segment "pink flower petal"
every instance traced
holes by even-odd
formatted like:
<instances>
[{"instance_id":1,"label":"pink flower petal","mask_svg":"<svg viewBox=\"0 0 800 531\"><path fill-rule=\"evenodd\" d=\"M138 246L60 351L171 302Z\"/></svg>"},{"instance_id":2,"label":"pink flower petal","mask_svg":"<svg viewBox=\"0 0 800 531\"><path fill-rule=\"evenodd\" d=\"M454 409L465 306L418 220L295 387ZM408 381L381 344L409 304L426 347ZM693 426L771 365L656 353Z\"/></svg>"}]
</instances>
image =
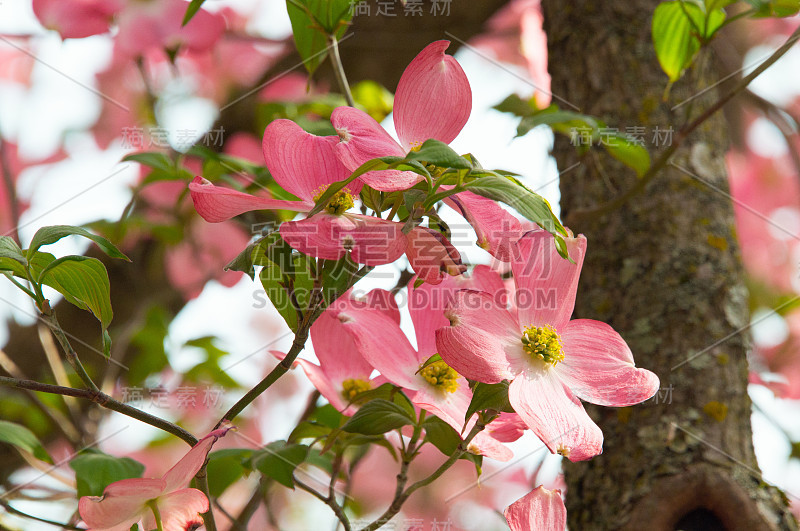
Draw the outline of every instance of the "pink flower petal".
<instances>
[{"instance_id":1,"label":"pink flower petal","mask_svg":"<svg viewBox=\"0 0 800 531\"><path fill-rule=\"evenodd\" d=\"M369 160L380 157L391 156L405 157L406 151L370 116L361 110L351 107L338 107L332 112L331 122L338 134L340 141L335 147L336 152L343 164L352 171Z\"/></svg>"},{"instance_id":2,"label":"pink flower petal","mask_svg":"<svg viewBox=\"0 0 800 531\"><path fill-rule=\"evenodd\" d=\"M463 430L465 423L464 419L472 397L472 393L469 389L467 380L462 377L458 377L458 390L451 392L445 392L424 382L410 399L417 406L435 415L455 429L459 434ZM416 378L422 380L421 375Z\"/></svg>"},{"instance_id":3,"label":"pink flower petal","mask_svg":"<svg viewBox=\"0 0 800 531\"><path fill-rule=\"evenodd\" d=\"M334 149L338 142L338 138L334 136L321 137L308 133L293 121L282 119L270 122L265 131L263 141L263 151L267 166L276 182L283 188L304 201L313 203L313 197L321 193L324 188L334 182L343 180L349 176L350 172L337 158ZM360 190L359 183L353 183L347 187L355 196Z\"/></svg>"},{"instance_id":4,"label":"pink flower petal","mask_svg":"<svg viewBox=\"0 0 800 531\"><path fill-rule=\"evenodd\" d=\"M266 210L283 209L301 212L309 211L314 206L313 202L276 200L268 197L256 196L228 188L215 186L209 181L198 176L189 185L190 194L196 210L208 222L217 223L227 220L242 213L257 210Z\"/></svg>"},{"instance_id":5,"label":"pink flower petal","mask_svg":"<svg viewBox=\"0 0 800 531\"><path fill-rule=\"evenodd\" d=\"M565 238L569 254L575 264L561 257L556 250L553 235L541 229L527 233L519 240L512 267L517 288L516 301L520 324L524 327L550 325L558 329L565 326L573 312L580 273L586 249L586 238L581 235L575 238Z\"/></svg>"},{"instance_id":6,"label":"pink flower petal","mask_svg":"<svg viewBox=\"0 0 800 531\"><path fill-rule=\"evenodd\" d=\"M376 288L367 293L366 298L366 302L367 306L376 310L384 312L386 315L399 325L401 321L401 317L398 305L396 300L390 291L382 289Z\"/></svg>"},{"instance_id":7,"label":"pink flower petal","mask_svg":"<svg viewBox=\"0 0 800 531\"><path fill-rule=\"evenodd\" d=\"M342 391L341 382L335 383L328 377L321 367L307 360L301 359L297 359L293 365L300 366L311 383L330 404L338 410L348 415L352 415L355 411L347 411L347 404L342 395Z\"/></svg>"},{"instance_id":8,"label":"pink flower petal","mask_svg":"<svg viewBox=\"0 0 800 531\"><path fill-rule=\"evenodd\" d=\"M523 373L513 380L509 388L509 400L514 409L531 429L553 453L559 453L572 461L582 461L602 453L603 434L599 427L594 423L585 411L581 403L550 369L537 374Z\"/></svg>"},{"instance_id":9,"label":"pink flower petal","mask_svg":"<svg viewBox=\"0 0 800 531\"><path fill-rule=\"evenodd\" d=\"M315 353L320 363L320 368L340 391L342 381L349 378L368 380L373 368L360 354L350 335L344 328L341 323L330 310L326 310L313 324L310 331L311 338Z\"/></svg>"},{"instance_id":10,"label":"pink flower petal","mask_svg":"<svg viewBox=\"0 0 800 531\"><path fill-rule=\"evenodd\" d=\"M503 512L512 531L565 531L567 520L567 512L559 490L550 491L540 486L512 504Z\"/></svg>"},{"instance_id":11,"label":"pink flower petal","mask_svg":"<svg viewBox=\"0 0 800 531\"><path fill-rule=\"evenodd\" d=\"M169 470L165 474L163 478L165 485L164 491L169 493L185 487L192 479L200 469L206 460L208 454L216 440L225 435L232 428L228 427L215 430L210 433L202 439L179 461Z\"/></svg>"},{"instance_id":12,"label":"pink flower petal","mask_svg":"<svg viewBox=\"0 0 800 531\"><path fill-rule=\"evenodd\" d=\"M92 529L114 529L127 530L142 518L146 509L147 500L155 498L163 493L165 484L162 479L133 478L115 482L107 486L102 497L92 496L82 496L79 501L79 513L86 524Z\"/></svg>"},{"instance_id":13,"label":"pink flower petal","mask_svg":"<svg viewBox=\"0 0 800 531\"><path fill-rule=\"evenodd\" d=\"M511 460L514 455L513 451L496 439L485 432L480 432L475 436L470 444L471 450L477 452L485 457L502 462L507 462Z\"/></svg>"},{"instance_id":14,"label":"pink flower petal","mask_svg":"<svg viewBox=\"0 0 800 531\"><path fill-rule=\"evenodd\" d=\"M195 525L203 525L203 520L200 514L208 510L209 504L205 495L199 490L192 488L187 488L170 493L158 498L156 502L161 518L163 531L185 531ZM157 529L153 511L149 509L144 518L143 525L145 530Z\"/></svg>"},{"instance_id":15,"label":"pink flower petal","mask_svg":"<svg viewBox=\"0 0 800 531\"><path fill-rule=\"evenodd\" d=\"M443 313L455 300L455 294L460 285L453 278L447 277L440 283L435 285L427 282L415 288L413 278L409 285L409 294L408 305L417 340L417 348L421 357L429 357L437 352L435 333L437 329L447 327L450 323Z\"/></svg>"},{"instance_id":16,"label":"pink flower petal","mask_svg":"<svg viewBox=\"0 0 800 531\"><path fill-rule=\"evenodd\" d=\"M632 353L622 337L607 324L592 320L581 319L570 321L561 331L564 348L565 359L555 367L559 376L576 395L589 402L601 405L620 407L639 403L652 397L659 389L659 378L651 371L635 367Z\"/></svg>"},{"instance_id":17,"label":"pink flower petal","mask_svg":"<svg viewBox=\"0 0 800 531\"><path fill-rule=\"evenodd\" d=\"M438 329L436 333L436 342L439 354L448 365L467 378L487 383L494 383L513 378L514 374L510 370L510 361L523 357L520 328L507 310L497 305L495 300L488 294L475 291L463 290L455 293L453 305L444 313L450 322L450 326Z\"/></svg>"},{"instance_id":18,"label":"pink flower petal","mask_svg":"<svg viewBox=\"0 0 800 531\"><path fill-rule=\"evenodd\" d=\"M389 170L381 170L377 171L371 171L364 174L359 177L361 181L376 190L387 192L400 191L406 190L423 180L423 177L416 173L411 171Z\"/></svg>"},{"instance_id":19,"label":"pink flower petal","mask_svg":"<svg viewBox=\"0 0 800 531\"><path fill-rule=\"evenodd\" d=\"M420 382L414 374L417 370L420 362L417 354L398 324L384 313L356 303L337 309L335 314L353 339L358 350L365 359L386 378L396 385L414 390L420 387Z\"/></svg>"},{"instance_id":20,"label":"pink flower petal","mask_svg":"<svg viewBox=\"0 0 800 531\"><path fill-rule=\"evenodd\" d=\"M519 220L493 200L477 195L467 191L456 194L445 199L445 203L463 216L475 230L477 238L477 245L499 260L506 262L510 261L513 255L514 246L522 235L522 226ZM445 189L450 187L441 187Z\"/></svg>"},{"instance_id":21,"label":"pink flower petal","mask_svg":"<svg viewBox=\"0 0 800 531\"><path fill-rule=\"evenodd\" d=\"M406 255L413 269L419 278L430 284L440 284L443 275L457 275L462 273L467 269L461 262L461 257L458 251L446 237L439 232L425 227L416 227L408 235L408 247L406 251Z\"/></svg>"},{"instance_id":22,"label":"pink flower petal","mask_svg":"<svg viewBox=\"0 0 800 531\"><path fill-rule=\"evenodd\" d=\"M518 414L502 412L499 417L486 426L486 430L492 437L501 442L513 442L521 438L527 428L527 426Z\"/></svg>"},{"instance_id":23,"label":"pink flower petal","mask_svg":"<svg viewBox=\"0 0 800 531\"><path fill-rule=\"evenodd\" d=\"M449 144L456 137L468 120L471 111L472 95L468 80L462 68L453 57L445 54L450 42L442 40L432 43L424 48L412 61L405 70L398 85L395 98L394 119L397 133L402 145L407 149L420 144L430 137Z\"/></svg>"},{"instance_id":24,"label":"pink flower petal","mask_svg":"<svg viewBox=\"0 0 800 531\"><path fill-rule=\"evenodd\" d=\"M405 252L407 241L403 233L401 224L372 217L353 214L338 216L322 213L307 219L283 223L280 228L281 237L292 247L308 255L326 259L335 260L342 258L349 252L352 260L357 263L369 265L381 265L393 262Z\"/></svg>"}]
</instances>

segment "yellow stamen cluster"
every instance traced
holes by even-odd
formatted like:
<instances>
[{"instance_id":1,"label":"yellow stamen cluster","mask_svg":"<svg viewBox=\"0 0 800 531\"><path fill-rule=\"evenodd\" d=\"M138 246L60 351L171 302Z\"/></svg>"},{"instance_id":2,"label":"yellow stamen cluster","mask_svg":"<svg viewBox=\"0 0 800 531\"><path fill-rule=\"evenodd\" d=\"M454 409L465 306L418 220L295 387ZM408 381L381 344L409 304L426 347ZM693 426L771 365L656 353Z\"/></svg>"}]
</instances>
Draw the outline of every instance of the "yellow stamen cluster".
<instances>
[{"instance_id":1,"label":"yellow stamen cluster","mask_svg":"<svg viewBox=\"0 0 800 531\"><path fill-rule=\"evenodd\" d=\"M522 342L524 351L536 359L548 364L555 365L564 359L562 340L552 325L546 325L541 327L529 326L523 331Z\"/></svg>"},{"instance_id":2,"label":"yellow stamen cluster","mask_svg":"<svg viewBox=\"0 0 800 531\"><path fill-rule=\"evenodd\" d=\"M444 361L436 361L421 369L419 373L425 380L433 386L442 390L448 393L453 393L458 389L459 385L457 380L459 376L457 372L446 364Z\"/></svg>"},{"instance_id":3,"label":"yellow stamen cluster","mask_svg":"<svg viewBox=\"0 0 800 531\"><path fill-rule=\"evenodd\" d=\"M345 189L343 189L334 194L330 199L325 208L326 211L330 214L338 216L343 214L348 210L354 206L354 197ZM324 188L316 195L313 198L316 203L325 191Z\"/></svg>"},{"instance_id":4,"label":"yellow stamen cluster","mask_svg":"<svg viewBox=\"0 0 800 531\"><path fill-rule=\"evenodd\" d=\"M362 379L347 379L342 382L342 395L346 401L352 401L359 393L370 390L372 387L370 382Z\"/></svg>"}]
</instances>

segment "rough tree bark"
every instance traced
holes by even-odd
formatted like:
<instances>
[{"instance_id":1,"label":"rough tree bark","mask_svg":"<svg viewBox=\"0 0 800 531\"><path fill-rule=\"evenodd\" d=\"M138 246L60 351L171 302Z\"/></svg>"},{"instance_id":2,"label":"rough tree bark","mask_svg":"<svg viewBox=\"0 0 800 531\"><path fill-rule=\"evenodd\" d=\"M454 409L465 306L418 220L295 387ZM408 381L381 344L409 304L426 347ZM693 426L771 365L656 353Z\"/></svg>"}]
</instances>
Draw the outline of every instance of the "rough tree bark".
<instances>
[{"instance_id":1,"label":"rough tree bark","mask_svg":"<svg viewBox=\"0 0 800 531\"><path fill-rule=\"evenodd\" d=\"M723 157L729 141L720 113L694 133L645 192L612 213L574 223L570 228L587 236L589 243L575 315L605 321L621 333L633 350L637 365L656 371L663 389L671 389L671 401L653 401L629 409L587 408L605 434L604 453L589 462L566 465L569 521L571 529L798 529L781 492L761 481L752 445L751 402L747 394L748 307L731 206ZM554 93L622 131L631 126L645 126L649 149L655 128L677 130L717 98L714 89L671 112L670 108L720 78L711 60L701 61L672 89L667 102L661 101L667 79L658 66L650 35L650 21L657 2L650 0L616 2L543 0ZM580 161L580 165L561 177L562 213L567 225L574 211L602 203L629 188L636 178L632 172L598 150L580 158L567 139L557 139L554 152L561 169Z\"/></svg>"}]
</instances>

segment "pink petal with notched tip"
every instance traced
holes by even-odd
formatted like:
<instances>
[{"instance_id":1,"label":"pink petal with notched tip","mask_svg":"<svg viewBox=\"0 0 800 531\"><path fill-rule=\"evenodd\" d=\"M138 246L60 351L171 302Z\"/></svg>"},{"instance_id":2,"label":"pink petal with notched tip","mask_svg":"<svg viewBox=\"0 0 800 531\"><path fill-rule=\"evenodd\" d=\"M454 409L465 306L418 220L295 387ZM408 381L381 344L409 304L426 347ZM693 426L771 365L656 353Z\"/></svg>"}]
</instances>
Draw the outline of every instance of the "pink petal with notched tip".
<instances>
[{"instance_id":1,"label":"pink petal with notched tip","mask_svg":"<svg viewBox=\"0 0 800 531\"><path fill-rule=\"evenodd\" d=\"M228 188L213 185L210 181L198 176L189 185L190 194L196 210L206 221L213 223L219 223L246 212L257 210L271 210L282 209L303 212L309 211L315 205L311 202L275 200L271 198L252 195Z\"/></svg>"},{"instance_id":2,"label":"pink petal with notched tip","mask_svg":"<svg viewBox=\"0 0 800 531\"><path fill-rule=\"evenodd\" d=\"M512 531L562 531L566 528L567 516L566 508L558 490L551 491L539 486L523 497L512 504L503 512Z\"/></svg>"},{"instance_id":3,"label":"pink petal with notched tip","mask_svg":"<svg viewBox=\"0 0 800 531\"><path fill-rule=\"evenodd\" d=\"M513 442L522 437L527 427L525 423L518 414L514 413L502 412L499 417L487 425L486 432L495 439L501 442Z\"/></svg>"},{"instance_id":4,"label":"pink petal with notched tip","mask_svg":"<svg viewBox=\"0 0 800 531\"><path fill-rule=\"evenodd\" d=\"M349 176L350 172L339 160L334 151L339 139L334 136L322 137L308 133L291 120L279 119L270 123L265 130L262 147L267 166L276 182L283 188L304 201L313 203L313 197L319 194L331 183L343 180ZM355 195L361 190L358 183L348 184L348 190Z\"/></svg>"},{"instance_id":5,"label":"pink petal with notched tip","mask_svg":"<svg viewBox=\"0 0 800 531\"><path fill-rule=\"evenodd\" d=\"M473 439L470 445L482 456L502 462L507 462L511 460L514 455L513 451L499 441L495 439L485 432L479 432Z\"/></svg>"},{"instance_id":6,"label":"pink petal with notched tip","mask_svg":"<svg viewBox=\"0 0 800 531\"><path fill-rule=\"evenodd\" d=\"M228 427L218 429L211 432L198 442L183 458L164 474L163 479L165 485L164 492L171 492L185 487L199 471L206 459L209 452L216 441L227 433L232 428Z\"/></svg>"},{"instance_id":7,"label":"pink petal with notched tip","mask_svg":"<svg viewBox=\"0 0 800 531\"><path fill-rule=\"evenodd\" d=\"M367 265L381 265L393 262L405 252L407 243L401 224L372 217L354 214L348 214L340 216L331 215L324 212L303 220L283 223L280 228L281 235L286 242L295 249L311 256L333 260L341 259L349 253L354 262Z\"/></svg>"},{"instance_id":8,"label":"pink petal with notched tip","mask_svg":"<svg viewBox=\"0 0 800 531\"><path fill-rule=\"evenodd\" d=\"M407 149L420 144L431 137L448 144L456 137L468 120L471 111L472 97L470 86L464 71L455 59L444 52L449 46L449 41L441 40L432 43L424 48L412 61L405 70L397 87L394 110L394 120L397 133L402 145Z\"/></svg>"},{"instance_id":9,"label":"pink petal with notched tip","mask_svg":"<svg viewBox=\"0 0 800 531\"><path fill-rule=\"evenodd\" d=\"M619 407L628 406L642 402L653 396L659 389L659 378L651 371L635 367L632 353L622 337L607 324L597 321L585 319L571 320L560 332L563 343L565 359L554 368L559 376L577 396L589 402L600 405Z\"/></svg>"},{"instance_id":10,"label":"pink petal with notched tip","mask_svg":"<svg viewBox=\"0 0 800 531\"><path fill-rule=\"evenodd\" d=\"M444 202L463 216L475 230L477 238L477 245L499 260L509 262L514 254L514 246L523 233L520 221L494 201L467 191L456 194L445 199ZM442 186L443 189L451 188Z\"/></svg>"},{"instance_id":11,"label":"pink petal with notched tip","mask_svg":"<svg viewBox=\"0 0 800 531\"><path fill-rule=\"evenodd\" d=\"M559 330L568 322L573 311L580 273L586 250L586 238L581 235L575 238L565 238L569 256L576 262L573 263L561 257L557 252L553 236L544 230L529 231L518 241L516 255L511 263L517 289L516 296L516 304L521 327L550 325Z\"/></svg>"},{"instance_id":12,"label":"pink petal with notched tip","mask_svg":"<svg viewBox=\"0 0 800 531\"><path fill-rule=\"evenodd\" d=\"M79 501L79 512L84 522L92 529L115 529L126 530L141 519L147 509L146 502L161 495L164 491L165 483L162 479L133 478L115 482L107 486L102 497L92 496L82 496Z\"/></svg>"},{"instance_id":13,"label":"pink petal with notched tip","mask_svg":"<svg viewBox=\"0 0 800 531\"><path fill-rule=\"evenodd\" d=\"M491 295L482 292L463 290L455 293L451 307L445 311L445 316L450 320L450 325L436 330L436 343L438 352L446 363L460 374L470 379L486 383L495 383L515 377L510 368L513 362L523 357L520 328L506 308L499 307Z\"/></svg>"},{"instance_id":14,"label":"pink petal with notched tip","mask_svg":"<svg viewBox=\"0 0 800 531\"><path fill-rule=\"evenodd\" d=\"M397 323L383 312L371 309L362 304L350 304L337 307L335 315L352 338L358 350L365 359L386 378L396 385L414 390L421 387L420 377L415 375L420 363L416 352Z\"/></svg>"},{"instance_id":15,"label":"pink petal with notched tip","mask_svg":"<svg viewBox=\"0 0 800 531\"><path fill-rule=\"evenodd\" d=\"M548 448L553 453L560 453L572 461L586 460L602 453L603 434L599 427L594 423L585 411L581 403L551 369L545 368L540 372L530 371L520 375L512 381L509 390L509 400L514 409L527 425Z\"/></svg>"},{"instance_id":16,"label":"pink petal with notched tip","mask_svg":"<svg viewBox=\"0 0 800 531\"><path fill-rule=\"evenodd\" d=\"M335 147L335 151L340 160L350 171L354 171L365 162L375 158L390 156L405 157L406 152L373 118L364 112L351 107L338 107L332 112L331 121L339 136L339 142ZM395 191L407 189L422 180L421 176L413 172L394 170L383 170L364 173L359 179L373 188L382 191Z\"/></svg>"},{"instance_id":17,"label":"pink petal with notched tip","mask_svg":"<svg viewBox=\"0 0 800 531\"><path fill-rule=\"evenodd\" d=\"M205 495L199 490L192 488L187 488L172 492L161 497L156 502L160 514L163 531L185 531L195 525L203 525L203 520L200 514L208 510L209 503ZM153 530L157 528L153 511L148 509L143 521L144 531Z\"/></svg>"}]
</instances>

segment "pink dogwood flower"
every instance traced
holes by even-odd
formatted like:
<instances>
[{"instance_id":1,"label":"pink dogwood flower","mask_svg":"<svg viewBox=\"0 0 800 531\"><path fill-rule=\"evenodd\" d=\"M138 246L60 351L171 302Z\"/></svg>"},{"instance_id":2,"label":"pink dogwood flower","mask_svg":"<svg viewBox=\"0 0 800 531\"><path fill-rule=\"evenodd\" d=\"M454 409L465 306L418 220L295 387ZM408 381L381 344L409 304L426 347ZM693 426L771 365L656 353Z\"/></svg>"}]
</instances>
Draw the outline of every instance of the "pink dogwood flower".
<instances>
[{"instance_id":1,"label":"pink dogwood flower","mask_svg":"<svg viewBox=\"0 0 800 531\"><path fill-rule=\"evenodd\" d=\"M329 403L346 415L354 415L356 408L349 404L357 394L378 387L387 380L381 376L370 378L374 368L363 358L350 335L344 328L341 322L334 316L335 308L342 305L352 297L349 292L338 299L319 316L310 329L310 336L319 365L303 359L297 359L293 365L301 367L314 386ZM359 302L374 310L381 312L399 325L400 315L396 302L389 292L382 290L372 290L367 295L366 300ZM273 355L282 360L286 354L272 350Z\"/></svg>"},{"instance_id":2,"label":"pink dogwood flower","mask_svg":"<svg viewBox=\"0 0 800 531\"><path fill-rule=\"evenodd\" d=\"M438 351L449 366L467 378L488 383L510 380L509 401L524 422L550 449L574 461L588 459L602 452L602 432L586 413L578 397L596 404L621 407L639 403L653 396L659 387L658 377L652 372L635 367L631 351L621 336L605 323L584 319L570 320L586 246L584 236L565 238L572 263L560 257L550 234L544 231L531 231L518 241L518 254L511 263L516 286L515 307L509 308L487 293L465 290L459 291L445 314L450 324L435 331Z\"/></svg>"},{"instance_id":3,"label":"pink dogwood flower","mask_svg":"<svg viewBox=\"0 0 800 531\"><path fill-rule=\"evenodd\" d=\"M472 281L463 277L447 277L441 284L434 286L426 283L415 289L410 289L409 306L417 342L417 349L413 347L400 327L399 314L397 320L385 312L376 311L365 303L350 299L337 301L332 313L350 334L360 354L389 381L409 392L409 398L416 406L434 414L458 431L469 431L475 423L474 417L465 425L465 417L472 395L467 380L442 361L436 361L424 367L423 363L436 353L434 330L447 322L443 316L444 307L441 303L460 286ZM472 442L472 450L499 460L509 460L513 455L510 450L484 433L479 433Z\"/></svg>"},{"instance_id":4,"label":"pink dogwood flower","mask_svg":"<svg viewBox=\"0 0 800 531\"><path fill-rule=\"evenodd\" d=\"M416 271L423 271L425 280L437 283L440 270L453 274L460 272L460 256L454 248L432 238L423 228L417 227L407 235L402 232L403 224L370 216L348 212L355 204L355 198L363 185L353 181L335 195L323 211L309 218L283 223L280 228L281 237L294 248L308 255L337 261L347 255L355 262L368 265L379 265L393 262L408 251L409 259ZM189 186L196 210L206 221L217 223L248 211L281 209L302 212L311 211L320 195L333 183L347 178L351 173L339 161L333 152L337 140L334 136L322 137L305 132L294 122L282 119L271 122L265 131L263 149L267 165L275 181L284 189L297 197L298 201L278 200L268 196L257 196L214 185L198 176ZM421 240L425 240L425 253L419 253Z\"/></svg>"},{"instance_id":5,"label":"pink dogwood flower","mask_svg":"<svg viewBox=\"0 0 800 531\"><path fill-rule=\"evenodd\" d=\"M443 40L434 42L422 50L408 66L401 77L395 97L394 120L400 143L396 142L378 122L363 111L350 107L339 107L332 112L331 121L341 140L335 147L337 154L347 168L353 171L366 161L379 157L392 156L405 157L409 151L417 149L430 137L448 144L458 135L468 120L471 110L471 90L467 77L456 60L445 53L450 42ZM500 260L509 261L509 245L514 243L521 234L520 222L493 201L466 191L444 199L446 203L464 216L477 232L479 245ZM421 176L411 171L389 170L366 172L360 179L372 188L382 191L395 191L407 189L421 181Z\"/></svg>"},{"instance_id":6,"label":"pink dogwood flower","mask_svg":"<svg viewBox=\"0 0 800 531\"><path fill-rule=\"evenodd\" d=\"M445 54L450 41L440 40L425 47L412 61L405 70L398 85L394 102L394 120L400 143L396 142L375 119L359 109L348 107L339 107L332 112L331 121L341 140L335 150L346 167L352 171L365 162L378 157L393 156L404 157L411 150L419 147L426 140L432 138L448 144L454 140L468 120L471 110L472 97L469 82L462 68L453 57ZM394 191L408 189L422 179L417 173L395 170L383 170L364 174L359 178L374 189L384 191Z\"/></svg>"},{"instance_id":7,"label":"pink dogwood flower","mask_svg":"<svg viewBox=\"0 0 800 531\"><path fill-rule=\"evenodd\" d=\"M202 524L204 520L198 515L208 510L210 502L200 490L185 487L201 468L216 440L224 436L232 427L225 427L213 431L202 439L175 465L159 479L140 478L126 479L112 483L106 487L102 497L94 496L83 496L79 501L79 514L92 531L126 531L141 521L144 531L150 531L158 528L164 531L182 531Z\"/></svg>"},{"instance_id":8,"label":"pink dogwood flower","mask_svg":"<svg viewBox=\"0 0 800 531\"><path fill-rule=\"evenodd\" d=\"M551 491L539 486L523 497L511 504L503 513L512 531L564 531L566 525L567 511L558 489Z\"/></svg>"}]
</instances>

